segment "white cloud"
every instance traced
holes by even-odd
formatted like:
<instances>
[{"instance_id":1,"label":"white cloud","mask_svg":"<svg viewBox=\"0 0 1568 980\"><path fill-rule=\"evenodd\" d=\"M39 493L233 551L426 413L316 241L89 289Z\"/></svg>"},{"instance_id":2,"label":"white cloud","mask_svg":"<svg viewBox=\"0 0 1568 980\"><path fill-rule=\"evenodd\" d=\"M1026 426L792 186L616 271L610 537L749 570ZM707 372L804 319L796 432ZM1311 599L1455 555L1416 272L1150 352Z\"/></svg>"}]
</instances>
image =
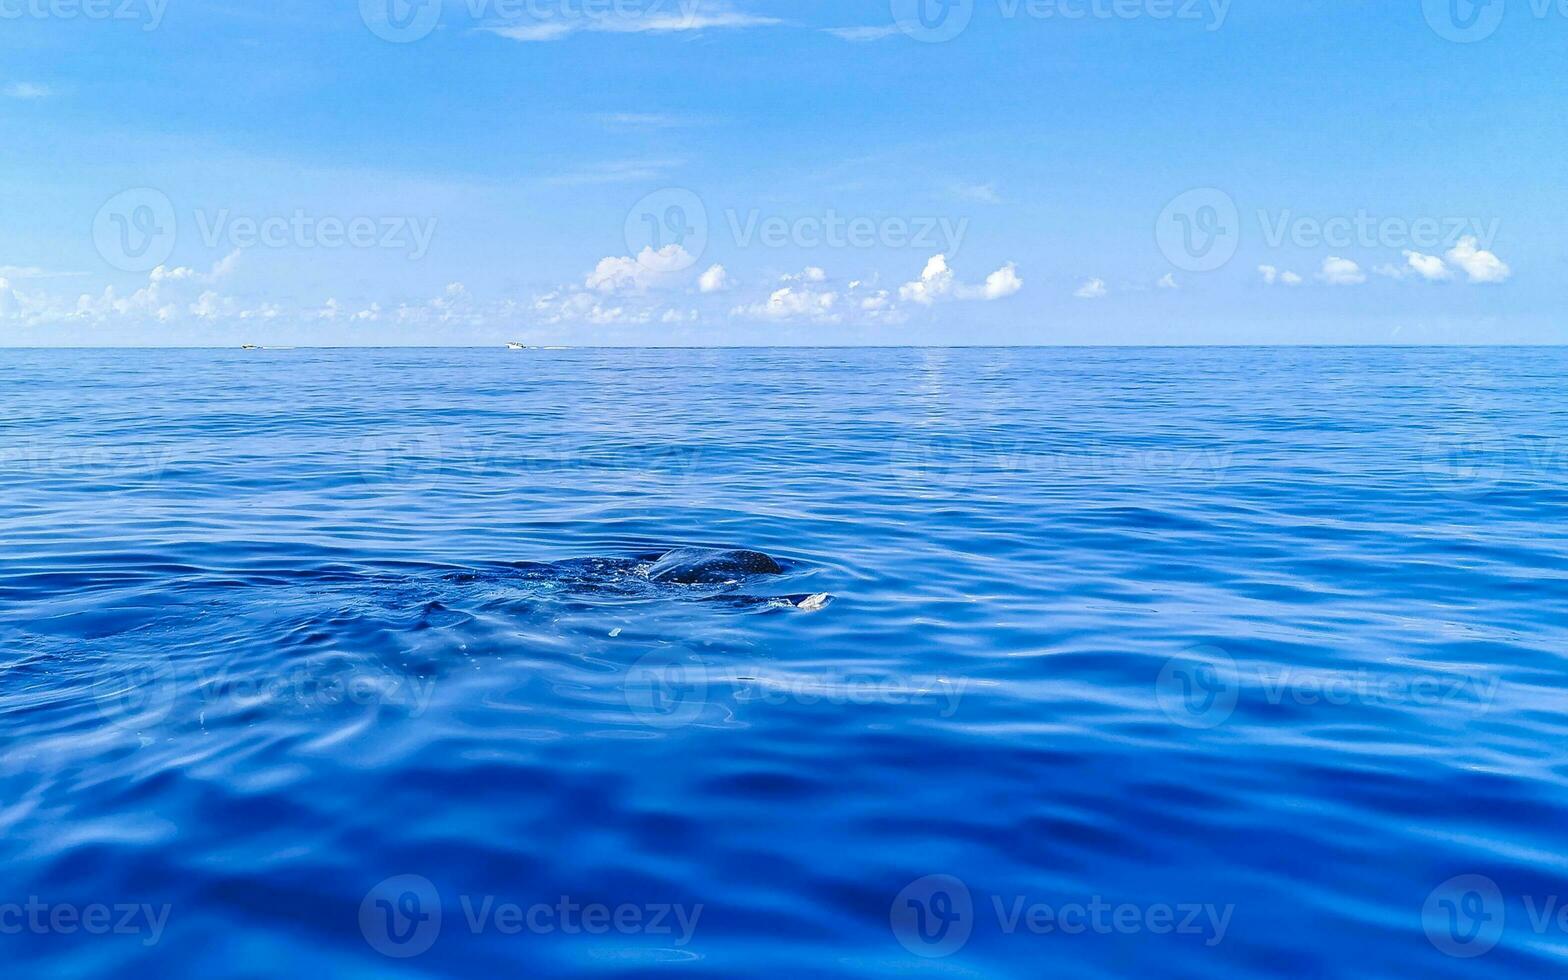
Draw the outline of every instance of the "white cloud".
<instances>
[{"instance_id":1,"label":"white cloud","mask_svg":"<svg viewBox=\"0 0 1568 980\"><path fill-rule=\"evenodd\" d=\"M220 296L217 292L209 290L201 294L197 301L190 306L190 314L203 319L215 319L223 310L223 304Z\"/></svg>"},{"instance_id":2,"label":"white cloud","mask_svg":"<svg viewBox=\"0 0 1568 980\"><path fill-rule=\"evenodd\" d=\"M1406 249L1403 253L1407 261L1408 266L1424 279L1431 281L1445 280L1451 278L1452 274L1440 257L1428 255Z\"/></svg>"},{"instance_id":3,"label":"white cloud","mask_svg":"<svg viewBox=\"0 0 1568 980\"><path fill-rule=\"evenodd\" d=\"M533 24L489 27L484 30L501 37L523 43L553 41L566 37L579 29L579 25L563 21L548 21Z\"/></svg>"},{"instance_id":4,"label":"white cloud","mask_svg":"<svg viewBox=\"0 0 1568 980\"><path fill-rule=\"evenodd\" d=\"M727 271L722 264L714 264L699 277L698 284L700 292L706 294L720 292L727 290L730 284Z\"/></svg>"},{"instance_id":5,"label":"white cloud","mask_svg":"<svg viewBox=\"0 0 1568 980\"><path fill-rule=\"evenodd\" d=\"M111 285L99 296L84 294L78 298L73 315L101 320L113 315L134 318L152 318L162 323L177 320L183 312L204 319L232 313L238 304L212 290L204 291L192 301L181 297L190 297L191 285L215 285L229 276L237 265L240 253L236 251L220 259L206 274L185 266L158 266L149 273L147 285L126 297L120 297Z\"/></svg>"},{"instance_id":6,"label":"white cloud","mask_svg":"<svg viewBox=\"0 0 1568 980\"><path fill-rule=\"evenodd\" d=\"M1301 276L1288 270L1282 271L1271 265L1259 265L1258 270L1265 283L1272 285L1277 283L1289 286L1297 286L1302 284L1303 280Z\"/></svg>"},{"instance_id":7,"label":"white cloud","mask_svg":"<svg viewBox=\"0 0 1568 980\"><path fill-rule=\"evenodd\" d=\"M1446 253L1448 261L1463 271L1471 283L1501 283L1511 276L1511 268L1492 252L1478 248L1478 240L1472 236L1466 236Z\"/></svg>"},{"instance_id":8,"label":"white cloud","mask_svg":"<svg viewBox=\"0 0 1568 980\"><path fill-rule=\"evenodd\" d=\"M1318 277L1327 284L1337 286L1357 285L1366 282L1366 276L1356 262L1332 255L1324 260Z\"/></svg>"},{"instance_id":9,"label":"white cloud","mask_svg":"<svg viewBox=\"0 0 1568 980\"><path fill-rule=\"evenodd\" d=\"M1383 264L1374 268L1373 272L1378 275L1397 280L1403 280L1413 276L1417 276L1427 281L1440 281L1452 278L1452 272L1445 264L1442 258L1405 249L1403 253L1406 260L1404 265Z\"/></svg>"},{"instance_id":10,"label":"white cloud","mask_svg":"<svg viewBox=\"0 0 1568 980\"><path fill-rule=\"evenodd\" d=\"M911 301L925 305L929 305L953 292L955 281L954 275L948 265L945 254L939 254L929 259L918 280L903 285L900 289L900 297L906 301Z\"/></svg>"},{"instance_id":11,"label":"white cloud","mask_svg":"<svg viewBox=\"0 0 1568 980\"><path fill-rule=\"evenodd\" d=\"M999 204L1003 203L1002 199L996 189L994 182L982 184L955 184L952 188L954 194L960 198L978 203L989 204Z\"/></svg>"},{"instance_id":12,"label":"white cloud","mask_svg":"<svg viewBox=\"0 0 1568 980\"><path fill-rule=\"evenodd\" d=\"M1107 288L1104 280L1097 278L1089 278L1074 293L1075 297L1082 299L1095 299L1102 298L1107 295Z\"/></svg>"},{"instance_id":13,"label":"white cloud","mask_svg":"<svg viewBox=\"0 0 1568 980\"><path fill-rule=\"evenodd\" d=\"M801 282L814 283L820 283L826 281L827 277L826 271L819 267L807 267L800 274L786 274L779 277L779 281L785 283Z\"/></svg>"},{"instance_id":14,"label":"white cloud","mask_svg":"<svg viewBox=\"0 0 1568 980\"><path fill-rule=\"evenodd\" d=\"M262 319L269 320L274 319L282 315L282 309L273 303L262 303L257 308L242 310L235 315L241 320Z\"/></svg>"},{"instance_id":15,"label":"white cloud","mask_svg":"<svg viewBox=\"0 0 1568 980\"><path fill-rule=\"evenodd\" d=\"M846 41L863 43L892 37L900 32L900 28L895 25L883 26L858 26L838 28L822 28L823 32Z\"/></svg>"},{"instance_id":16,"label":"white cloud","mask_svg":"<svg viewBox=\"0 0 1568 980\"><path fill-rule=\"evenodd\" d=\"M1157 288L1174 290L1180 288L1173 273L1167 273L1158 280L1156 284Z\"/></svg>"},{"instance_id":17,"label":"white cloud","mask_svg":"<svg viewBox=\"0 0 1568 980\"><path fill-rule=\"evenodd\" d=\"M537 298L533 305L534 310L543 316L545 322L552 324L565 323L587 323L597 325L647 322L651 315L650 311L643 309L629 309L623 305L612 305L591 293L576 291L556 291Z\"/></svg>"},{"instance_id":18,"label":"white cloud","mask_svg":"<svg viewBox=\"0 0 1568 980\"><path fill-rule=\"evenodd\" d=\"M876 312L888 309L892 298L887 290L878 290L860 300L860 308L867 312Z\"/></svg>"},{"instance_id":19,"label":"white cloud","mask_svg":"<svg viewBox=\"0 0 1568 980\"><path fill-rule=\"evenodd\" d=\"M197 274L194 269L187 267L171 267L160 265L152 270L149 276L151 282L156 283L167 281L174 282L189 280L196 278Z\"/></svg>"},{"instance_id":20,"label":"white cloud","mask_svg":"<svg viewBox=\"0 0 1568 980\"><path fill-rule=\"evenodd\" d=\"M938 254L928 261L919 278L900 287L899 296L905 301L928 305L944 299L967 300L997 300L1017 293L1024 286L1014 263L1008 263L988 276L984 284L979 286L966 285L959 282L949 266L945 254Z\"/></svg>"},{"instance_id":21,"label":"white cloud","mask_svg":"<svg viewBox=\"0 0 1568 980\"><path fill-rule=\"evenodd\" d=\"M668 282L671 277L692 265L695 259L678 244L672 244L657 250L647 246L635 257L605 257L585 279L585 288L602 293L611 293L625 290L642 291Z\"/></svg>"},{"instance_id":22,"label":"white cloud","mask_svg":"<svg viewBox=\"0 0 1568 980\"><path fill-rule=\"evenodd\" d=\"M840 296L833 290L815 290L808 286L785 286L773 292L765 303L737 307L732 310L732 314L768 319L783 320L804 318L822 322L838 322L839 318L835 312Z\"/></svg>"},{"instance_id":23,"label":"white cloud","mask_svg":"<svg viewBox=\"0 0 1568 980\"><path fill-rule=\"evenodd\" d=\"M780 25L781 19L731 10L715 10L710 3L706 12L699 12L695 5L674 12L626 11L620 16L586 16L538 21L526 24L504 24L485 27L481 29L510 40L528 43L558 41L580 32L633 34L638 33L662 34L719 29L740 29Z\"/></svg>"},{"instance_id":24,"label":"white cloud","mask_svg":"<svg viewBox=\"0 0 1568 980\"><path fill-rule=\"evenodd\" d=\"M649 159L601 162L583 166L576 170L547 177L542 182L549 186L575 186L643 182L659 179L673 169L681 165L683 161L667 159Z\"/></svg>"},{"instance_id":25,"label":"white cloud","mask_svg":"<svg viewBox=\"0 0 1568 980\"><path fill-rule=\"evenodd\" d=\"M0 278L19 279L36 279L69 278L86 275L85 273L53 271L34 266L20 266L9 265L0 267Z\"/></svg>"},{"instance_id":26,"label":"white cloud","mask_svg":"<svg viewBox=\"0 0 1568 980\"><path fill-rule=\"evenodd\" d=\"M620 33L663 33L717 29L740 29L779 25L784 22L777 18L734 11L713 11L710 3L710 12L700 13L693 7L685 12L634 16L621 19L604 19L601 27L591 28Z\"/></svg>"},{"instance_id":27,"label":"white cloud","mask_svg":"<svg viewBox=\"0 0 1568 980\"><path fill-rule=\"evenodd\" d=\"M591 117L607 128L636 130L665 129L701 125L702 120L665 113L618 112L599 114Z\"/></svg>"},{"instance_id":28,"label":"white cloud","mask_svg":"<svg viewBox=\"0 0 1568 980\"><path fill-rule=\"evenodd\" d=\"M900 324L907 321L908 317L904 310L896 303L890 291L879 287L875 284L856 280L849 284L846 302L857 312L858 318L867 322L885 325Z\"/></svg>"},{"instance_id":29,"label":"white cloud","mask_svg":"<svg viewBox=\"0 0 1568 980\"><path fill-rule=\"evenodd\" d=\"M1015 294L1023 288L1023 282L1017 273L1016 264L1010 262L989 275L983 288L983 299L988 300L994 300L1004 298Z\"/></svg>"},{"instance_id":30,"label":"white cloud","mask_svg":"<svg viewBox=\"0 0 1568 980\"><path fill-rule=\"evenodd\" d=\"M51 91L46 85L24 82L18 82L7 85L3 90L6 97L21 100L36 100L46 98L51 95Z\"/></svg>"},{"instance_id":31,"label":"white cloud","mask_svg":"<svg viewBox=\"0 0 1568 980\"><path fill-rule=\"evenodd\" d=\"M237 267L241 254L241 250L235 250L216 262L207 273L201 273L190 267L177 266L173 267L161 265L153 269L149 276L150 283L193 281L203 283L216 283L229 277Z\"/></svg>"},{"instance_id":32,"label":"white cloud","mask_svg":"<svg viewBox=\"0 0 1568 980\"><path fill-rule=\"evenodd\" d=\"M235 250L214 264L208 275L207 282L217 282L226 279L233 273L237 266L242 253L241 250Z\"/></svg>"},{"instance_id":33,"label":"white cloud","mask_svg":"<svg viewBox=\"0 0 1568 980\"><path fill-rule=\"evenodd\" d=\"M680 246L673 244L657 250L647 246L636 257L614 256L603 258L585 278L582 286L565 286L534 298L530 308L547 323L585 323L597 325L650 323L654 321L673 322L691 319L686 313L661 309L660 304L647 296L650 290L675 284L678 277L696 260ZM714 265L698 278L700 292L716 292L728 287L727 273L721 265Z\"/></svg>"}]
</instances>

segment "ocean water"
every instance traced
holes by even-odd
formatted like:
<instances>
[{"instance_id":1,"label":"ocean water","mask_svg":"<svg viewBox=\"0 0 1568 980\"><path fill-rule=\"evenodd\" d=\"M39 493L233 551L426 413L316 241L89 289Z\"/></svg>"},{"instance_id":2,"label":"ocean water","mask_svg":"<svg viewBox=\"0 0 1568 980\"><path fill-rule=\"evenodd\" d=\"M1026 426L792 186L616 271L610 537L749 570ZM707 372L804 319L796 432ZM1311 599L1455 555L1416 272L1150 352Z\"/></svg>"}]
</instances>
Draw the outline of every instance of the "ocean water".
<instances>
[{"instance_id":1,"label":"ocean water","mask_svg":"<svg viewBox=\"0 0 1568 980\"><path fill-rule=\"evenodd\" d=\"M1564 614L1568 540L1568 352L1552 349L501 351L0 351L0 942L10 976L915 975L964 977L1561 975L1568 962L1568 618ZM649 561L678 546L758 549L783 571L693 586L652 580Z\"/></svg>"}]
</instances>

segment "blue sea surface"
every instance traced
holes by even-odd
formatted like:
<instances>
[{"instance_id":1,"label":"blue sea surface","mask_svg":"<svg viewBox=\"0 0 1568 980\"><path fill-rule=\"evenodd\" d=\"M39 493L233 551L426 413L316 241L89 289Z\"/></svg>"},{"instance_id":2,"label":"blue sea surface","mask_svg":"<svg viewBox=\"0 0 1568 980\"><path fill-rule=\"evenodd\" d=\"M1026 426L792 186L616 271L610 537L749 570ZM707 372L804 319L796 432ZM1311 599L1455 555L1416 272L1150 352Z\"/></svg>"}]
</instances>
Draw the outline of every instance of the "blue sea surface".
<instances>
[{"instance_id":1,"label":"blue sea surface","mask_svg":"<svg viewBox=\"0 0 1568 980\"><path fill-rule=\"evenodd\" d=\"M0 947L10 976L945 976L1560 976L1568 965L1568 407L1563 349L0 351ZM783 571L701 584L656 581L649 564L673 547L749 548L775 557Z\"/></svg>"}]
</instances>

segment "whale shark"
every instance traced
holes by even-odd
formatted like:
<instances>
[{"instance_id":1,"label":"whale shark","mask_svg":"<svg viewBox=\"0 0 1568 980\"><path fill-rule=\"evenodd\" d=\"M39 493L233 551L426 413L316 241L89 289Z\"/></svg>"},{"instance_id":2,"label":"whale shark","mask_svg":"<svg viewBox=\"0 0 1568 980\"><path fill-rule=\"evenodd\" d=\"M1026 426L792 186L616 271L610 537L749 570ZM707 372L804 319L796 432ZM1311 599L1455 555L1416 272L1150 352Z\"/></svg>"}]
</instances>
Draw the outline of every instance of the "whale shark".
<instances>
[{"instance_id":1,"label":"whale shark","mask_svg":"<svg viewBox=\"0 0 1568 980\"><path fill-rule=\"evenodd\" d=\"M631 557L589 557L550 562L517 562L506 566L526 584L536 584L553 592L608 598L641 599L668 597L716 603L735 607L790 608L813 613L827 607L835 598L826 592L764 595L760 586L770 579L788 573L787 565L764 553L750 550L679 547L657 552L644 552ZM457 573L464 579L479 577L475 572Z\"/></svg>"},{"instance_id":2,"label":"whale shark","mask_svg":"<svg viewBox=\"0 0 1568 980\"><path fill-rule=\"evenodd\" d=\"M783 574L785 569L777 560L762 552L739 549L713 549L682 547L666 552L644 570L648 580L657 584L691 586L731 586L743 584L756 579ZM828 593L801 594L769 597L720 593L706 597L710 600L737 605L791 606L802 611L813 612L823 609L833 600Z\"/></svg>"}]
</instances>

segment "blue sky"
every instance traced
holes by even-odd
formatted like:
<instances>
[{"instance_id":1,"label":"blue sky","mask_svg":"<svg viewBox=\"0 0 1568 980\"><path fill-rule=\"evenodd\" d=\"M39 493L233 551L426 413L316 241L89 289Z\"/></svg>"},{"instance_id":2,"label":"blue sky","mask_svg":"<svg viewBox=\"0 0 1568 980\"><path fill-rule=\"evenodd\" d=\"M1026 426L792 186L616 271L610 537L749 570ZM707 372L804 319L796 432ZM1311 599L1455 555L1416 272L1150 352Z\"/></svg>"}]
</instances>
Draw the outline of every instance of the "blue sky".
<instances>
[{"instance_id":1,"label":"blue sky","mask_svg":"<svg viewBox=\"0 0 1568 980\"><path fill-rule=\"evenodd\" d=\"M0 170L0 344L624 344L1531 343L1564 341L1565 133L1561 84L1568 57L1568 1L1328 0L1307 5L1243 0L898 0L783 3L770 0L335 0L0 0L0 119L9 143Z\"/></svg>"}]
</instances>

